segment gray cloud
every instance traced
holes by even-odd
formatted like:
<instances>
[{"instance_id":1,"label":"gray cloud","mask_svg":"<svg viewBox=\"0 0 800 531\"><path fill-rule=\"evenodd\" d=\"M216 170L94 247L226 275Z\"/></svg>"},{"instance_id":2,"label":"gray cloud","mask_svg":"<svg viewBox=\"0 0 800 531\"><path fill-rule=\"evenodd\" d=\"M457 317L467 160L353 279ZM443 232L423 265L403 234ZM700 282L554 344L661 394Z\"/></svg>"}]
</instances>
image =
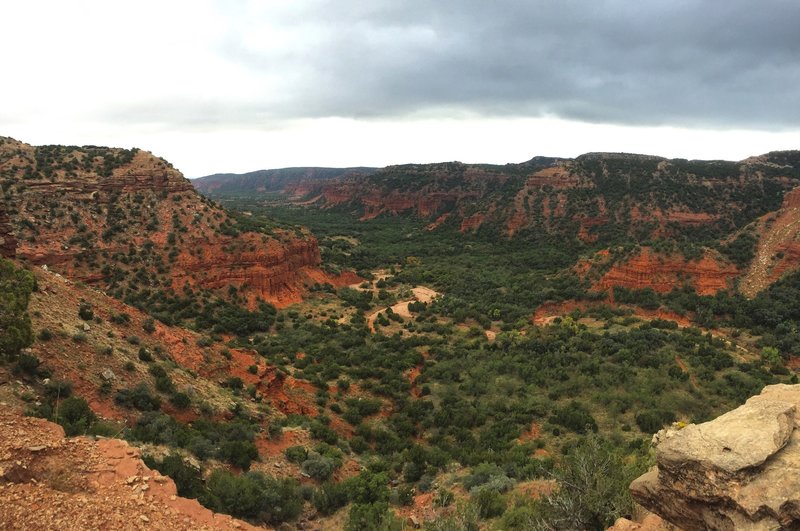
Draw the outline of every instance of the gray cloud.
<instances>
[{"instance_id":1,"label":"gray cloud","mask_svg":"<svg viewBox=\"0 0 800 531\"><path fill-rule=\"evenodd\" d=\"M281 91L222 115L250 121L298 117L394 117L417 113L468 111L488 116L535 116L548 115L593 122L780 129L800 126L800 3L795 0L655 0L651 1L593 0L511 1L333 0L296 7L279 21L285 30L307 36L290 49L266 52L253 50L239 37L235 22L219 53L253 71L286 74Z\"/></svg>"}]
</instances>

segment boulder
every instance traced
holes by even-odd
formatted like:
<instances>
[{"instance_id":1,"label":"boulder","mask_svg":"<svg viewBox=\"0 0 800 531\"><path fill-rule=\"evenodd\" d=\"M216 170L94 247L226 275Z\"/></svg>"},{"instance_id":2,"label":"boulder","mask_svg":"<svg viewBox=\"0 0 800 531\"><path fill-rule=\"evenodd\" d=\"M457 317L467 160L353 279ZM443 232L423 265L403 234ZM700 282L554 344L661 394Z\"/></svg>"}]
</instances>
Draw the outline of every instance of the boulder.
<instances>
[{"instance_id":1,"label":"boulder","mask_svg":"<svg viewBox=\"0 0 800 531\"><path fill-rule=\"evenodd\" d=\"M744 405L709 422L660 432L656 437L656 467L633 482L630 490L635 500L649 510L682 529L759 530L800 527L800 432L796 429L800 420L800 385L781 385L767 386L761 394L751 398Z\"/></svg>"}]
</instances>

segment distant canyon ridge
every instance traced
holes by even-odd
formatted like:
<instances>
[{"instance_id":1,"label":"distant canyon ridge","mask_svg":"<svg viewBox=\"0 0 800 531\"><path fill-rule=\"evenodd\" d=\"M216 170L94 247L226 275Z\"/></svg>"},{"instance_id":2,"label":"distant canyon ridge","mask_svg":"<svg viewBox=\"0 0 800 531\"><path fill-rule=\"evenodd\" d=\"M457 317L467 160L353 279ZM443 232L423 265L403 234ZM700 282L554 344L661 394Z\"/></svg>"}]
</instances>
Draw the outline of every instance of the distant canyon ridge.
<instances>
[{"instance_id":1,"label":"distant canyon ridge","mask_svg":"<svg viewBox=\"0 0 800 531\"><path fill-rule=\"evenodd\" d=\"M798 238L800 219L800 151L776 151L738 161L701 161L622 153L589 153L573 159L540 157L518 164L497 165L460 163L412 164L377 168L293 168L257 171L245 174L218 174L191 180L198 191L214 199L229 200L242 197L263 199L264 204L281 204L309 208L342 210L366 222L380 216L409 216L426 221L426 230L448 230L478 237L501 237L533 242L545 239L575 243L587 257L575 266L599 291L615 286L664 292L686 283L702 294L713 294L721 289L736 289L751 297L785 274L800 267L800 244Z\"/></svg>"}]
</instances>

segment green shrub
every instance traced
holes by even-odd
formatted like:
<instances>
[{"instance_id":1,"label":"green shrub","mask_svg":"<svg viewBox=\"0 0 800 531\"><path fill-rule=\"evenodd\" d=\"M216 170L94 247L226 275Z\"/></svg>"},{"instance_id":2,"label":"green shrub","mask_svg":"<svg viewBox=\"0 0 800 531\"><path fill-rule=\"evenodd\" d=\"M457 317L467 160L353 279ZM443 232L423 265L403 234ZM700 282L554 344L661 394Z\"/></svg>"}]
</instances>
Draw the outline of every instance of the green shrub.
<instances>
[{"instance_id":1,"label":"green shrub","mask_svg":"<svg viewBox=\"0 0 800 531\"><path fill-rule=\"evenodd\" d=\"M196 499L198 499L204 504L208 503L208 493L202 478L201 471L186 463L180 455L176 454L169 454L160 461L155 460L152 456L146 455L141 458L149 468L157 470L163 474L172 478L176 485L179 496Z\"/></svg>"},{"instance_id":2,"label":"green shrub","mask_svg":"<svg viewBox=\"0 0 800 531\"><path fill-rule=\"evenodd\" d=\"M387 502L377 502L370 504L355 504L351 507L345 527L345 531L387 530L396 530L400 531L403 527L401 522L395 517L393 512L389 510L389 506Z\"/></svg>"},{"instance_id":3,"label":"green shrub","mask_svg":"<svg viewBox=\"0 0 800 531\"><path fill-rule=\"evenodd\" d=\"M590 435L568 454L552 473L560 488L555 493L542 499L539 514L542 521L546 523L546 528L565 529L584 529L603 530L611 526L618 517L631 517L634 507L628 488L629 483L647 468L647 463L640 460L629 460L609 443L594 435Z\"/></svg>"},{"instance_id":4,"label":"green shrub","mask_svg":"<svg viewBox=\"0 0 800 531\"><path fill-rule=\"evenodd\" d=\"M170 394L174 394L176 391L175 387L172 381L169 376L160 376L156 378L155 383L156 390L160 392Z\"/></svg>"},{"instance_id":5,"label":"green shrub","mask_svg":"<svg viewBox=\"0 0 800 531\"><path fill-rule=\"evenodd\" d=\"M502 514L506 508L506 501L505 497L495 490L487 489L480 489L473 497L473 501L477 508L479 516L484 519L493 518Z\"/></svg>"},{"instance_id":6,"label":"green shrub","mask_svg":"<svg viewBox=\"0 0 800 531\"><path fill-rule=\"evenodd\" d=\"M334 460L314 452L310 452L307 460L303 461L301 467L304 472L314 479L320 481L329 479L332 475L337 466Z\"/></svg>"},{"instance_id":7,"label":"green shrub","mask_svg":"<svg viewBox=\"0 0 800 531\"><path fill-rule=\"evenodd\" d=\"M115 403L122 406L130 408L134 408L141 411L151 411L158 410L161 404L160 399L151 393L147 385L142 383L131 389L122 389L118 390L115 396Z\"/></svg>"},{"instance_id":8,"label":"green shrub","mask_svg":"<svg viewBox=\"0 0 800 531\"><path fill-rule=\"evenodd\" d=\"M170 397L170 401L176 408L181 409L187 409L191 404L191 399L189 395L185 393L181 392L177 392Z\"/></svg>"},{"instance_id":9,"label":"green shrub","mask_svg":"<svg viewBox=\"0 0 800 531\"><path fill-rule=\"evenodd\" d=\"M88 321L93 320L94 316L93 310L91 305L85 302L81 302L78 313L79 317L83 320Z\"/></svg>"},{"instance_id":10,"label":"green shrub","mask_svg":"<svg viewBox=\"0 0 800 531\"><path fill-rule=\"evenodd\" d=\"M303 502L298 483L294 480L270 478L259 472L250 472L237 476L222 470L217 470L212 473L207 482L210 504L214 510L242 518L262 521L268 524L274 525L295 519L301 513Z\"/></svg>"},{"instance_id":11,"label":"green shrub","mask_svg":"<svg viewBox=\"0 0 800 531\"><path fill-rule=\"evenodd\" d=\"M96 421L96 417L84 399L79 397L69 397L59 403L57 408L54 411L53 420L63 427L67 436L73 436L86 433L94 422Z\"/></svg>"},{"instance_id":12,"label":"green shrub","mask_svg":"<svg viewBox=\"0 0 800 531\"><path fill-rule=\"evenodd\" d=\"M146 362L148 363L153 361L153 358L151 353L144 347L140 347L139 351L138 352L138 357L140 361Z\"/></svg>"},{"instance_id":13,"label":"green shrub","mask_svg":"<svg viewBox=\"0 0 800 531\"><path fill-rule=\"evenodd\" d=\"M308 450L302 446L297 445L289 447L284 450L284 454L287 460L294 463L299 464L306 460L308 457Z\"/></svg>"},{"instance_id":14,"label":"green shrub","mask_svg":"<svg viewBox=\"0 0 800 531\"><path fill-rule=\"evenodd\" d=\"M576 401L572 401L566 406L557 409L550 419L550 422L557 424L570 429L580 434L586 433L589 431L596 432L598 428L596 421L586 407L582 404Z\"/></svg>"},{"instance_id":15,"label":"green shrub","mask_svg":"<svg viewBox=\"0 0 800 531\"><path fill-rule=\"evenodd\" d=\"M230 440L222 443L217 453L218 457L242 469L247 470L253 460L257 460L259 456L257 448L251 441L241 440Z\"/></svg>"},{"instance_id":16,"label":"green shrub","mask_svg":"<svg viewBox=\"0 0 800 531\"><path fill-rule=\"evenodd\" d=\"M21 372L30 375L36 375L37 370L41 363L39 359L35 356L27 354L21 354L18 359L15 369L15 372Z\"/></svg>"},{"instance_id":17,"label":"green shrub","mask_svg":"<svg viewBox=\"0 0 800 531\"><path fill-rule=\"evenodd\" d=\"M9 360L16 359L22 349L30 345L33 340L33 335L30 318L27 312L30 296L36 285L35 279L30 272L17 268L11 261L0 259L0 331L0 357Z\"/></svg>"},{"instance_id":18,"label":"green shrub","mask_svg":"<svg viewBox=\"0 0 800 531\"><path fill-rule=\"evenodd\" d=\"M45 387L45 392L48 398L55 400L64 399L71 396L73 384L68 381L52 380Z\"/></svg>"},{"instance_id":19,"label":"green shrub","mask_svg":"<svg viewBox=\"0 0 800 531\"><path fill-rule=\"evenodd\" d=\"M665 425L670 424L675 421L676 418L673 412L665 410L647 410L636 414L635 421L643 433L654 433L660 430Z\"/></svg>"}]
</instances>

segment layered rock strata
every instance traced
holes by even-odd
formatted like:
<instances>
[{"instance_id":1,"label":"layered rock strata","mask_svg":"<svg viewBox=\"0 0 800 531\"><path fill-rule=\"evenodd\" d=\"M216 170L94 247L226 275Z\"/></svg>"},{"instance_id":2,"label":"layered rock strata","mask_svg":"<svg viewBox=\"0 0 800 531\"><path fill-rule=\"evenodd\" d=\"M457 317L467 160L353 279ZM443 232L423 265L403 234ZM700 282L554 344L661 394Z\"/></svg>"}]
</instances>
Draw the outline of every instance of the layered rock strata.
<instances>
[{"instance_id":1,"label":"layered rock strata","mask_svg":"<svg viewBox=\"0 0 800 531\"><path fill-rule=\"evenodd\" d=\"M616 287L631 289L644 289L649 288L660 293L668 292L675 288L680 288L684 283L688 283L701 295L713 295L718 291L730 288L738 272L734 265L726 263L707 252L700 260L688 261L679 256L667 256L658 254L648 248L642 248L639 253L614 265L594 286L594 290L603 291Z\"/></svg>"},{"instance_id":2,"label":"layered rock strata","mask_svg":"<svg viewBox=\"0 0 800 531\"><path fill-rule=\"evenodd\" d=\"M633 482L631 488L635 501L683 530L756 530L800 528L800 432L799 427L800 385L779 384L766 387L761 394L751 398L744 405L709 422L687 426L680 430L664 430L655 436L657 466Z\"/></svg>"}]
</instances>

